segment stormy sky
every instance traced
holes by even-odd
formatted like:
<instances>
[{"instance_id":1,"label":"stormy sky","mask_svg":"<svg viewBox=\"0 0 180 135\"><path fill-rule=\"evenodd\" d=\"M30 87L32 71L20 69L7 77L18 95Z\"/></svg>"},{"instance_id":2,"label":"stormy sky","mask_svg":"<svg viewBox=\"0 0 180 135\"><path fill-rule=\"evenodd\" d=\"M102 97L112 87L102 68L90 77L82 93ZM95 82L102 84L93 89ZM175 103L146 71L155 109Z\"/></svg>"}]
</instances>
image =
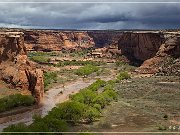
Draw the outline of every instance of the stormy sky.
<instances>
[{"instance_id":1,"label":"stormy sky","mask_svg":"<svg viewBox=\"0 0 180 135\"><path fill-rule=\"evenodd\" d=\"M131 0L69 0L49 0L49 1L54 3L48 3L48 0L16 0L0 0L0 27L25 28L32 28L55 29L84 29L93 30L114 29L118 30L119 29L173 29L180 28L180 0L175 0L171 1L165 0L137 0L139 1ZM128 3L116 3L118 2L130 2ZM28 1L30 3L24 3ZM36 1L38 3L32 3ZM143 1L145 3L139 3ZM56 4L55 2L60 2ZM68 2L70 3L63 3ZM113 2L115 3L108 3ZM157 2L159 3L152 3Z\"/></svg>"}]
</instances>

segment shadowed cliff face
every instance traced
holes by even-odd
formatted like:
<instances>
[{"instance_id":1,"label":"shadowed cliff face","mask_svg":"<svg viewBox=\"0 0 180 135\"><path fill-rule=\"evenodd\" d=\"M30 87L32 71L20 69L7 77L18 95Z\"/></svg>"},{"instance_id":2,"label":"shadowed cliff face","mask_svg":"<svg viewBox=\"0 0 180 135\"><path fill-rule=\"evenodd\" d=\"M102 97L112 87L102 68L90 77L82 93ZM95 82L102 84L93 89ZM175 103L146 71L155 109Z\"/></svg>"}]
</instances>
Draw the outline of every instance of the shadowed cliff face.
<instances>
[{"instance_id":1,"label":"shadowed cliff face","mask_svg":"<svg viewBox=\"0 0 180 135\"><path fill-rule=\"evenodd\" d=\"M138 61L142 62L146 60L155 56L164 40L159 33L134 33L130 32L132 33L124 33L122 37L119 39L118 46L122 53L123 54L127 56L130 60L134 60L134 61L138 60Z\"/></svg>"},{"instance_id":2,"label":"shadowed cliff face","mask_svg":"<svg viewBox=\"0 0 180 135\"><path fill-rule=\"evenodd\" d=\"M11 87L16 88L21 88L23 92L28 94L29 92L35 97L37 102L40 102L43 96L44 92L43 73L40 69L36 69L36 66L29 61L26 54L26 50L24 44L24 40L23 33L21 32L5 32L0 34L0 79L11 85ZM26 92L23 91L28 91Z\"/></svg>"},{"instance_id":3,"label":"shadowed cliff face","mask_svg":"<svg viewBox=\"0 0 180 135\"><path fill-rule=\"evenodd\" d=\"M171 74L176 75L180 75L180 70L179 72L180 66L180 58L179 60L180 54L180 37L178 32L161 32L153 31L155 32L150 31L152 32L125 32L121 37L118 42L118 47L121 51L122 55L124 55L133 63L137 62L140 63L140 66L136 71L140 73L149 73L147 74L161 73L171 75Z\"/></svg>"},{"instance_id":4,"label":"shadowed cliff face","mask_svg":"<svg viewBox=\"0 0 180 135\"><path fill-rule=\"evenodd\" d=\"M118 32L114 31L115 32L111 31L90 31L92 32L88 32L88 35L93 38L94 42L95 42L95 46L96 48L111 47L118 48L118 43L119 37L120 39L123 34L122 32Z\"/></svg>"}]
</instances>

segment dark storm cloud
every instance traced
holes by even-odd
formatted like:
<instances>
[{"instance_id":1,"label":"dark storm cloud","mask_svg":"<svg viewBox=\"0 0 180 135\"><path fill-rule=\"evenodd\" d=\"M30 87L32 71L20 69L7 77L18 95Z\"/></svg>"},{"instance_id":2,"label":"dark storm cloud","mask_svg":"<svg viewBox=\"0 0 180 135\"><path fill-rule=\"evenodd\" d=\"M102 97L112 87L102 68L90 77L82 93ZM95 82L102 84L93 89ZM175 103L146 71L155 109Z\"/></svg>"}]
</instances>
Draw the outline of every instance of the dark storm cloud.
<instances>
[{"instance_id":1,"label":"dark storm cloud","mask_svg":"<svg viewBox=\"0 0 180 135\"><path fill-rule=\"evenodd\" d=\"M44 28L77 29L134 29L132 28L139 29L146 29L175 28L179 28L180 24L180 4L170 4L166 3L156 4L146 4L138 3L130 4L115 3L117 4L103 3L93 3L89 4L85 3L67 3L69 4L61 3L52 4L48 3L28 3L30 4L24 3L0 3L0 26L7 27L12 27L35 28ZM12 2L14 0L8 0ZM91 0L84 0L89 1Z\"/></svg>"}]
</instances>

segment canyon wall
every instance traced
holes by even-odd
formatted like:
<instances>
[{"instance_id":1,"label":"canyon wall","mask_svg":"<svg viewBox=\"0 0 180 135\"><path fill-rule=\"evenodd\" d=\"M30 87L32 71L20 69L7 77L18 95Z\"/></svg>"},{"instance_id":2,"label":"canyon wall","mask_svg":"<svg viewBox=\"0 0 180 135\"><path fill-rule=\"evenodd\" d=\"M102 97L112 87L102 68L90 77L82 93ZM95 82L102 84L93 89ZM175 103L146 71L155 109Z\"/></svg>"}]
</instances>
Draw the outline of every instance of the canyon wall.
<instances>
[{"instance_id":1,"label":"canyon wall","mask_svg":"<svg viewBox=\"0 0 180 135\"><path fill-rule=\"evenodd\" d=\"M59 51L63 49L74 49L81 48L81 49L85 48L89 48L93 47L95 43L94 44L93 38L90 37L87 33L88 32L64 31L59 31L41 30L26 30L25 32L24 30L25 45L28 51Z\"/></svg>"},{"instance_id":2,"label":"canyon wall","mask_svg":"<svg viewBox=\"0 0 180 135\"><path fill-rule=\"evenodd\" d=\"M28 51L34 50L37 51L59 51L63 49L91 48L93 47L98 48L108 47L113 48L118 48L118 39L122 36L122 32L110 31L64 31L46 30L26 30L24 31L25 45Z\"/></svg>"},{"instance_id":3,"label":"canyon wall","mask_svg":"<svg viewBox=\"0 0 180 135\"><path fill-rule=\"evenodd\" d=\"M128 33L124 33L122 37L119 39L118 46L122 53L122 54L126 55L129 59L142 61L142 62L146 60L155 56L164 40L165 39L161 38L161 34L159 33L152 33L130 32L126 32Z\"/></svg>"},{"instance_id":4,"label":"canyon wall","mask_svg":"<svg viewBox=\"0 0 180 135\"><path fill-rule=\"evenodd\" d=\"M168 63L174 59L178 62L179 56L179 36L178 31L112 31L114 30L108 31L72 31L38 30L23 30L25 39L25 45L28 51L59 51L63 49L70 50L75 50L87 48L95 48L95 50L92 54L102 53L104 57L111 58L115 56L123 55L127 57L131 63L137 64L141 67L136 71L143 73L155 73L161 70L165 73L165 69L163 65L168 65L162 62L165 61L169 61ZM174 64L177 65L179 64Z\"/></svg>"},{"instance_id":5,"label":"canyon wall","mask_svg":"<svg viewBox=\"0 0 180 135\"><path fill-rule=\"evenodd\" d=\"M122 37L119 40L119 50L120 48L122 54L126 56L132 61L138 61L142 62L142 65L135 71L142 73L147 73L151 74L158 73L169 75L173 74L174 75L180 75L180 33L178 32L169 32L165 31L163 32L132 32L124 33Z\"/></svg>"},{"instance_id":6,"label":"canyon wall","mask_svg":"<svg viewBox=\"0 0 180 135\"><path fill-rule=\"evenodd\" d=\"M40 69L36 69L36 66L28 60L25 46L24 45L24 37L22 32L1 32L0 35L0 79L6 82L9 86L10 87L15 88L13 89L19 88L23 91L21 92L27 94L32 94L35 98L38 103L40 102L43 96L44 92L43 73Z\"/></svg>"}]
</instances>

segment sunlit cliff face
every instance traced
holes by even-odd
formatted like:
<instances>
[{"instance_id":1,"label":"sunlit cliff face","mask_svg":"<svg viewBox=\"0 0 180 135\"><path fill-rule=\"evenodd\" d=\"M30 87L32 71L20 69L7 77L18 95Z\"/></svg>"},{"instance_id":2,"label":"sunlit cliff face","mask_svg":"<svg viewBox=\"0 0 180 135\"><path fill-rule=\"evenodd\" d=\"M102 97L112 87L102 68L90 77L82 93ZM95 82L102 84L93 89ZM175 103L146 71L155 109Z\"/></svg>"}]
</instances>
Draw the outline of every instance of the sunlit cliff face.
<instances>
[{"instance_id":1,"label":"sunlit cliff face","mask_svg":"<svg viewBox=\"0 0 180 135\"><path fill-rule=\"evenodd\" d=\"M23 93L28 94L32 94L35 98L38 103L40 103L43 97L44 91L43 72L39 69L36 68L35 64L32 63L28 60L26 50L24 44L24 36L22 32L3 32L1 33L0 34L0 79L2 80L8 84L13 88L20 88Z\"/></svg>"}]
</instances>

